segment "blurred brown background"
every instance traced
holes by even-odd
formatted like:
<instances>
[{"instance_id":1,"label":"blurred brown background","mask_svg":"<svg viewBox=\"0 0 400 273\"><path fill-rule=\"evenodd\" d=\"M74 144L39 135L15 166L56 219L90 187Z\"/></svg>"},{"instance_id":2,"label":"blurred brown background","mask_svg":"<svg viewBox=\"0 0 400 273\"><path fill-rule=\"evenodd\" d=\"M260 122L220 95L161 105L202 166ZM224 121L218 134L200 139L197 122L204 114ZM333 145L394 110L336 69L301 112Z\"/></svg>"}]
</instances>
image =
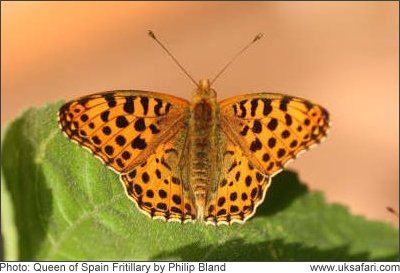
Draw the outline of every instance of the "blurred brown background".
<instances>
[{"instance_id":1,"label":"blurred brown background","mask_svg":"<svg viewBox=\"0 0 400 273\"><path fill-rule=\"evenodd\" d=\"M153 29L196 79L213 77L232 55L260 31L266 36L236 62L214 85L221 99L249 92L281 92L310 99L326 107L331 113L333 127L327 141L291 164L290 168L297 170L301 180L307 183L311 189L323 191L330 202L338 202L348 205L352 212L364 215L371 219L382 219L396 224L399 219L385 210L386 205L398 209L399 197L399 156L398 152L399 124L399 43L399 4L394 2L86 2L1 2L2 52L2 100L1 104L2 126L27 108L100 91L119 89L139 89L161 91L189 99L194 86L146 34L148 29Z\"/></svg>"}]
</instances>

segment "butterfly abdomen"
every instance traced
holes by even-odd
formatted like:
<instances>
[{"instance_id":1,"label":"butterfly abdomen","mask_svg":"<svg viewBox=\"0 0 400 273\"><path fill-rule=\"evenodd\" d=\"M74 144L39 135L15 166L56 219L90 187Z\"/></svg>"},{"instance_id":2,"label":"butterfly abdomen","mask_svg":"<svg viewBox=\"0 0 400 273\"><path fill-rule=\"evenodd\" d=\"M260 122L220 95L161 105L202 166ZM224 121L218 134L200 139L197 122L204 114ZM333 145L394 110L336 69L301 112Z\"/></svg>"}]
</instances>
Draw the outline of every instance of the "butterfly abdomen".
<instances>
[{"instance_id":1,"label":"butterfly abdomen","mask_svg":"<svg viewBox=\"0 0 400 273\"><path fill-rule=\"evenodd\" d=\"M219 126L219 117L218 106L214 90L205 90L199 89L193 97L190 109L191 113L189 123L189 151L190 155L189 170L190 175L189 177L191 189L195 198L195 203L198 213L197 218L203 222L203 213L205 206L206 200L213 186L216 175L217 157L217 134Z\"/></svg>"}]
</instances>

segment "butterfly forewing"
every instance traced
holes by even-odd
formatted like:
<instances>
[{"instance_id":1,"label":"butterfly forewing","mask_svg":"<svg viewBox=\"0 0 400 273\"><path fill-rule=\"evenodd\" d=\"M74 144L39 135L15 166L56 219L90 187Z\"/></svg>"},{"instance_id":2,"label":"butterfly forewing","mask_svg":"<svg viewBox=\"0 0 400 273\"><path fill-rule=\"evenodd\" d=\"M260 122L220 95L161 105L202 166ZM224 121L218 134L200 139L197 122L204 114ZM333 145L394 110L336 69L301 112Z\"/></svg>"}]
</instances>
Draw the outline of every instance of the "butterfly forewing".
<instances>
[{"instance_id":1,"label":"butterfly forewing","mask_svg":"<svg viewBox=\"0 0 400 273\"><path fill-rule=\"evenodd\" d=\"M318 143L326 136L329 125L329 115L327 111L320 106L299 98L276 94L260 93L236 97L225 100L220 103L221 111L221 129L228 138L243 151L253 165L265 175L271 175L282 169L282 168L289 160L294 158L301 152Z\"/></svg>"},{"instance_id":2,"label":"butterfly forewing","mask_svg":"<svg viewBox=\"0 0 400 273\"><path fill-rule=\"evenodd\" d=\"M185 100L160 93L128 90L129 91L115 91L100 93L82 97L71 101L62 106L59 112L59 122L62 129L70 139L89 149L108 166L119 173L125 173L144 161L154 152L160 143L174 137L180 129L187 115L189 103Z\"/></svg>"}]
</instances>

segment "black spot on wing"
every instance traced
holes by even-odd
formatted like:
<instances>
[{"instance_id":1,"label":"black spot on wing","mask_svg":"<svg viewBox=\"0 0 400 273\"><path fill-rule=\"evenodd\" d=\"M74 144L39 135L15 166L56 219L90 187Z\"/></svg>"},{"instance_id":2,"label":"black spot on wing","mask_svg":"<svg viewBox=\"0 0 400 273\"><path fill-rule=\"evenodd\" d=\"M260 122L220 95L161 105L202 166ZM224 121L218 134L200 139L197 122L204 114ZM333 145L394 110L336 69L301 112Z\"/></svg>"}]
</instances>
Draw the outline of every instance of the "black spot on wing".
<instances>
[{"instance_id":1,"label":"black spot on wing","mask_svg":"<svg viewBox=\"0 0 400 273\"><path fill-rule=\"evenodd\" d=\"M149 127L152 133L153 134L157 134L161 131L153 124L152 123Z\"/></svg>"},{"instance_id":2,"label":"black spot on wing","mask_svg":"<svg viewBox=\"0 0 400 273\"><path fill-rule=\"evenodd\" d=\"M106 145L104 149L105 153L108 155L112 155L114 151L113 147L109 145Z\"/></svg>"},{"instance_id":3,"label":"black spot on wing","mask_svg":"<svg viewBox=\"0 0 400 273\"><path fill-rule=\"evenodd\" d=\"M291 115L286 113L285 116L285 121L287 126L290 126L292 123L292 119Z\"/></svg>"},{"instance_id":4,"label":"black spot on wing","mask_svg":"<svg viewBox=\"0 0 400 273\"><path fill-rule=\"evenodd\" d=\"M245 125L240 133L242 136L246 136L247 133L249 129L250 128L246 125Z\"/></svg>"},{"instance_id":5,"label":"black spot on wing","mask_svg":"<svg viewBox=\"0 0 400 273\"><path fill-rule=\"evenodd\" d=\"M135 169L128 174L128 175L131 179L135 178L137 173L136 169Z\"/></svg>"},{"instance_id":6,"label":"black spot on wing","mask_svg":"<svg viewBox=\"0 0 400 273\"><path fill-rule=\"evenodd\" d=\"M292 148L295 148L296 147L298 143L297 140L293 140L290 144L291 149Z\"/></svg>"},{"instance_id":7,"label":"black spot on wing","mask_svg":"<svg viewBox=\"0 0 400 273\"><path fill-rule=\"evenodd\" d=\"M147 147L147 143L146 143L145 139L141 139L139 134L139 136L136 137L131 143L132 148L142 150L146 148Z\"/></svg>"},{"instance_id":8,"label":"black spot on wing","mask_svg":"<svg viewBox=\"0 0 400 273\"><path fill-rule=\"evenodd\" d=\"M141 195L143 191L141 187L139 186L141 185L135 184L134 187L134 189L137 195Z\"/></svg>"},{"instance_id":9,"label":"black spot on wing","mask_svg":"<svg viewBox=\"0 0 400 273\"><path fill-rule=\"evenodd\" d=\"M155 112L156 116L160 116L161 115L160 111L161 107L162 109L163 103L161 99L157 99L156 97L155 101L158 103L154 106L154 114Z\"/></svg>"},{"instance_id":10,"label":"black spot on wing","mask_svg":"<svg viewBox=\"0 0 400 273\"><path fill-rule=\"evenodd\" d=\"M258 104L258 99L254 99L252 100L251 101L251 116L253 117L255 116Z\"/></svg>"},{"instance_id":11,"label":"black spot on wing","mask_svg":"<svg viewBox=\"0 0 400 273\"><path fill-rule=\"evenodd\" d=\"M100 116L102 120L102 121L107 122L109 117L110 111L108 110L106 110L102 112Z\"/></svg>"},{"instance_id":12,"label":"black spot on wing","mask_svg":"<svg viewBox=\"0 0 400 273\"><path fill-rule=\"evenodd\" d=\"M269 122L267 126L271 131L273 131L277 128L278 124L278 123L277 119L273 118L269 121Z\"/></svg>"},{"instance_id":13,"label":"black spot on wing","mask_svg":"<svg viewBox=\"0 0 400 273\"><path fill-rule=\"evenodd\" d=\"M263 111L263 115L266 116L272 112L271 100L269 99L264 99L262 100L264 105Z\"/></svg>"},{"instance_id":14,"label":"black spot on wing","mask_svg":"<svg viewBox=\"0 0 400 273\"><path fill-rule=\"evenodd\" d=\"M232 171L237 165L237 163L238 162L234 161L228 170L228 173Z\"/></svg>"},{"instance_id":15,"label":"black spot on wing","mask_svg":"<svg viewBox=\"0 0 400 273\"><path fill-rule=\"evenodd\" d=\"M231 213L235 213L239 211L239 210L238 206L232 205L230 207L230 211Z\"/></svg>"},{"instance_id":16,"label":"black spot on wing","mask_svg":"<svg viewBox=\"0 0 400 273\"><path fill-rule=\"evenodd\" d=\"M239 181L240 175L241 175L240 171L238 171L235 176L235 180L238 181Z\"/></svg>"},{"instance_id":17,"label":"black spot on wing","mask_svg":"<svg viewBox=\"0 0 400 273\"><path fill-rule=\"evenodd\" d=\"M142 175L142 182L146 184L147 183L149 182L150 178L147 172L144 172Z\"/></svg>"},{"instance_id":18,"label":"black spot on wing","mask_svg":"<svg viewBox=\"0 0 400 273\"><path fill-rule=\"evenodd\" d=\"M140 97L140 101L143 108L143 111L144 115L147 115L149 106L149 99L146 97Z\"/></svg>"},{"instance_id":19,"label":"black spot on wing","mask_svg":"<svg viewBox=\"0 0 400 273\"><path fill-rule=\"evenodd\" d=\"M277 155L279 158L283 157L286 153L286 151L285 150L281 148L281 149L278 150Z\"/></svg>"},{"instance_id":20,"label":"black spot on wing","mask_svg":"<svg viewBox=\"0 0 400 273\"><path fill-rule=\"evenodd\" d=\"M90 118L85 114L84 114L80 116L81 121L85 122Z\"/></svg>"},{"instance_id":21,"label":"black spot on wing","mask_svg":"<svg viewBox=\"0 0 400 273\"><path fill-rule=\"evenodd\" d=\"M284 130L281 134L282 138L285 139L289 137L290 136L290 132L288 130Z\"/></svg>"},{"instance_id":22,"label":"black spot on wing","mask_svg":"<svg viewBox=\"0 0 400 273\"><path fill-rule=\"evenodd\" d=\"M172 196L172 199L174 203L178 205L181 204L181 200L180 196L175 194L175 195Z\"/></svg>"},{"instance_id":23,"label":"black spot on wing","mask_svg":"<svg viewBox=\"0 0 400 273\"><path fill-rule=\"evenodd\" d=\"M127 127L129 123L127 119L125 118L127 117L122 116L118 116L116 120L116 126L119 128L123 128Z\"/></svg>"},{"instance_id":24,"label":"black spot on wing","mask_svg":"<svg viewBox=\"0 0 400 273\"><path fill-rule=\"evenodd\" d=\"M162 198L163 199L167 197L167 192L161 189L160 191L159 189L159 193L158 191L160 198Z\"/></svg>"},{"instance_id":25,"label":"black spot on wing","mask_svg":"<svg viewBox=\"0 0 400 273\"><path fill-rule=\"evenodd\" d=\"M167 209L167 205L164 203L157 203L156 207L162 210L166 210Z\"/></svg>"},{"instance_id":26,"label":"black spot on wing","mask_svg":"<svg viewBox=\"0 0 400 273\"><path fill-rule=\"evenodd\" d=\"M115 139L116 143L120 146L123 146L126 142L126 140L124 136L120 135L118 135Z\"/></svg>"},{"instance_id":27,"label":"black spot on wing","mask_svg":"<svg viewBox=\"0 0 400 273\"><path fill-rule=\"evenodd\" d=\"M123 159L127 160L130 159L131 155L128 151L124 151L121 155Z\"/></svg>"},{"instance_id":28,"label":"black spot on wing","mask_svg":"<svg viewBox=\"0 0 400 273\"><path fill-rule=\"evenodd\" d=\"M102 128L102 132L106 135L110 135L111 133L111 128L108 126L106 126Z\"/></svg>"},{"instance_id":29,"label":"black spot on wing","mask_svg":"<svg viewBox=\"0 0 400 273\"><path fill-rule=\"evenodd\" d=\"M252 131L255 133L261 133L262 129L262 125L260 121L258 120L254 120L253 125Z\"/></svg>"},{"instance_id":30,"label":"black spot on wing","mask_svg":"<svg viewBox=\"0 0 400 273\"><path fill-rule=\"evenodd\" d=\"M181 183L180 179L176 177L173 176L171 179L172 183L177 184L175 185L180 185Z\"/></svg>"},{"instance_id":31,"label":"black spot on wing","mask_svg":"<svg viewBox=\"0 0 400 273\"><path fill-rule=\"evenodd\" d=\"M250 148L251 151L256 152L256 151L261 149L262 148L262 144L258 138L254 138L256 139L251 143Z\"/></svg>"},{"instance_id":32,"label":"black spot on wing","mask_svg":"<svg viewBox=\"0 0 400 273\"><path fill-rule=\"evenodd\" d=\"M171 211L178 214L182 214L182 210L176 207L172 206L171 209Z\"/></svg>"},{"instance_id":33,"label":"black spot on wing","mask_svg":"<svg viewBox=\"0 0 400 273\"><path fill-rule=\"evenodd\" d=\"M246 110L245 106L244 106L247 101L248 100L244 100L239 103L241 112L242 113L238 116L242 118L246 117Z\"/></svg>"},{"instance_id":34,"label":"black spot on wing","mask_svg":"<svg viewBox=\"0 0 400 273\"><path fill-rule=\"evenodd\" d=\"M155 172L158 179L162 178L161 177L161 171L158 169L157 168Z\"/></svg>"},{"instance_id":35,"label":"black spot on wing","mask_svg":"<svg viewBox=\"0 0 400 273\"><path fill-rule=\"evenodd\" d=\"M126 113L130 114L134 113L134 105L133 101L135 97L130 96L125 98L126 101L124 105L124 108L123 108Z\"/></svg>"},{"instance_id":36,"label":"black spot on wing","mask_svg":"<svg viewBox=\"0 0 400 273\"><path fill-rule=\"evenodd\" d=\"M169 170L171 170L171 168L168 163L164 160L164 158L161 159L161 164L166 168Z\"/></svg>"},{"instance_id":37,"label":"black spot on wing","mask_svg":"<svg viewBox=\"0 0 400 273\"><path fill-rule=\"evenodd\" d=\"M124 168L125 166L125 165L120 158L117 158L116 161L117 165L121 168Z\"/></svg>"},{"instance_id":38,"label":"black spot on wing","mask_svg":"<svg viewBox=\"0 0 400 273\"><path fill-rule=\"evenodd\" d=\"M225 215L226 213L226 209L222 209L217 212L217 216Z\"/></svg>"},{"instance_id":39,"label":"black spot on wing","mask_svg":"<svg viewBox=\"0 0 400 273\"><path fill-rule=\"evenodd\" d=\"M286 111L287 111L287 106L291 99L290 97L286 96L284 96L281 101L280 104L279 108L281 109L279 110Z\"/></svg>"},{"instance_id":40,"label":"black spot on wing","mask_svg":"<svg viewBox=\"0 0 400 273\"><path fill-rule=\"evenodd\" d=\"M154 196L154 191L150 189L146 191L146 196L150 198L153 198Z\"/></svg>"},{"instance_id":41,"label":"black spot on wing","mask_svg":"<svg viewBox=\"0 0 400 273\"><path fill-rule=\"evenodd\" d=\"M139 118L135 121L134 126L134 127L136 131L140 131L140 132L145 130L146 128L146 127L145 123L144 118Z\"/></svg>"},{"instance_id":42,"label":"black spot on wing","mask_svg":"<svg viewBox=\"0 0 400 273\"><path fill-rule=\"evenodd\" d=\"M97 137L99 136L94 136L91 138L93 142L94 143L98 145L102 144L101 143L101 140Z\"/></svg>"},{"instance_id":43,"label":"black spot on wing","mask_svg":"<svg viewBox=\"0 0 400 273\"><path fill-rule=\"evenodd\" d=\"M224 178L220 183L220 187L222 188L223 187L227 184L227 179Z\"/></svg>"},{"instance_id":44,"label":"black spot on wing","mask_svg":"<svg viewBox=\"0 0 400 273\"><path fill-rule=\"evenodd\" d=\"M109 107L111 108L116 106L116 102L115 97L111 94L106 94L103 96L104 98L107 102Z\"/></svg>"},{"instance_id":45,"label":"black spot on wing","mask_svg":"<svg viewBox=\"0 0 400 273\"><path fill-rule=\"evenodd\" d=\"M276 139L274 137L270 137L272 138L269 138L268 143L268 147L272 149L273 148L274 148L276 144Z\"/></svg>"},{"instance_id":46,"label":"black spot on wing","mask_svg":"<svg viewBox=\"0 0 400 273\"><path fill-rule=\"evenodd\" d=\"M219 205L217 206L223 206L226 200L224 197L220 197L218 200L217 204Z\"/></svg>"},{"instance_id":47,"label":"black spot on wing","mask_svg":"<svg viewBox=\"0 0 400 273\"><path fill-rule=\"evenodd\" d=\"M171 104L169 103L167 103L165 109L165 114L168 114L169 110L170 112Z\"/></svg>"},{"instance_id":48,"label":"black spot on wing","mask_svg":"<svg viewBox=\"0 0 400 273\"><path fill-rule=\"evenodd\" d=\"M233 109L235 117L236 115L237 117L237 105L235 104L234 103L232 107Z\"/></svg>"},{"instance_id":49,"label":"black spot on wing","mask_svg":"<svg viewBox=\"0 0 400 273\"><path fill-rule=\"evenodd\" d=\"M251 176L248 175L245 179L245 183L248 188L251 184L252 182L252 180Z\"/></svg>"}]
</instances>

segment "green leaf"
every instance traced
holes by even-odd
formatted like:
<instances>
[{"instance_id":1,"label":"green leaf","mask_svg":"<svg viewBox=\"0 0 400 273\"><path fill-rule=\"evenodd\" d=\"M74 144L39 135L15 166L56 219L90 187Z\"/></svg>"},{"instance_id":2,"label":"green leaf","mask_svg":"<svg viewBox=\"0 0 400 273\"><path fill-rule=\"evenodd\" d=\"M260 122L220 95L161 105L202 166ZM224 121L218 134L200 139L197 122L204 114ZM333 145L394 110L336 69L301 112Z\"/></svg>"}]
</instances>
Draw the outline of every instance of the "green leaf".
<instances>
[{"instance_id":1,"label":"green leaf","mask_svg":"<svg viewBox=\"0 0 400 273\"><path fill-rule=\"evenodd\" d=\"M37 260L172 260L284 261L391 260L397 259L399 235L397 230L387 223L366 220L362 217L350 215L345 207L326 203L321 193L310 192L293 171L285 171L275 177L264 203L259 207L255 216L243 225L222 226L216 227L197 223L179 224L153 220L141 213L127 197L117 175L104 166L88 152L64 137L57 124L56 114L61 103L38 109L30 109L9 125L2 141L2 173L3 177L2 198L6 205L2 206L2 225L6 259Z\"/></svg>"}]
</instances>

